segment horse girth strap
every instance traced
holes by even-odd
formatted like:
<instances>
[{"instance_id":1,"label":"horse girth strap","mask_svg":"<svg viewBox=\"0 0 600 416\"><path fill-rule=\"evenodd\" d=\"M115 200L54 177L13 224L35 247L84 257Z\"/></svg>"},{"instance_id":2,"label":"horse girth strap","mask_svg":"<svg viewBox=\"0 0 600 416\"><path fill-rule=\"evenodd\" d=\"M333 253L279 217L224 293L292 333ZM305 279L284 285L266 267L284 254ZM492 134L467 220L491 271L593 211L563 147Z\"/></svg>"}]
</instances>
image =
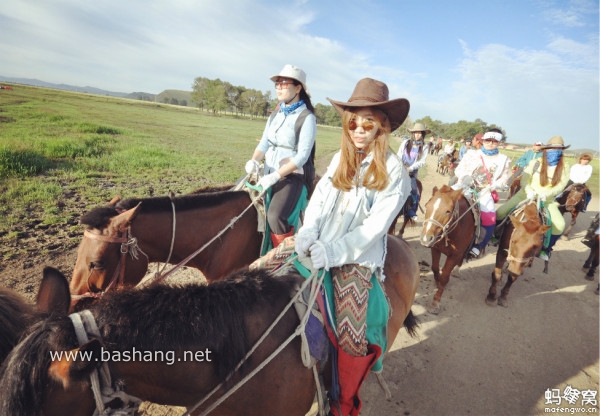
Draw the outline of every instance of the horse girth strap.
<instances>
[{"instance_id":1,"label":"horse girth strap","mask_svg":"<svg viewBox=\"0 0 600 416\"><path fill-rule=\"evenodd\" d=\"M90 375L90 379L91 387L96 405L96 409L94 415L102 416L106 415L119 416L132 416L136 414L142 400L134 396L129 395L122 390L113 387L108 362L104 361L99 369L95 369ZM80 312L69 315L74 327L77 339L80 346L88 342L90 336L101 341L101 336L93 315L88 309ZM116 409L105 407L105 403L113 402L116 398L120 399L122 404L121 408Z\"/></svg>"}]
</instances>

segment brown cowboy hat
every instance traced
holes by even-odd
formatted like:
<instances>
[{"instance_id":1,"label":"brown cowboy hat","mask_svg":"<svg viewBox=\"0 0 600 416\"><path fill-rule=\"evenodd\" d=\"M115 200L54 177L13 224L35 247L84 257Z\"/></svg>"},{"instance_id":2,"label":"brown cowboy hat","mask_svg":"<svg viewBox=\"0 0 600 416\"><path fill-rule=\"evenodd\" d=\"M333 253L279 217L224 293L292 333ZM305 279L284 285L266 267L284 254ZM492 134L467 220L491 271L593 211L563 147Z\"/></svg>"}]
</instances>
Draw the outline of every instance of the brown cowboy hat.
<instances>
[{"instance_id":1,"label":"brown cowboy hat","mask_svg":"<svg viewBox=\"0 0 600 416\"><path fill-rule=\"evenodd\" d=\"M380 81L369 78L363 78L357 83L351 96L347 102L335 101L327 97L327 99L341 116L346 108L375 107L386 113L390 122L392 132L402 125L408 114L410 107L409 100L402 98L389 100L389 91L387 85Z\"/></svg>"},{"instance_id":2,"label":"brown cowboy hat","mask_svg":"<svg viewBox=\"0 0 600 416\"><path fill-rule=\"evenodd\" d=\"M571 146L569 145L565 146L563 138L560 136L554 136L549 140L547 144L542 146L541 150L556 149L563 150L568 148Z\"/></svg>"},{"instance_id":3,"label":"brown cowboy hat","mask_svg":"<svg viewBox=\"0 0 600 416\"><path fill-rule=\"evenodd\" d=\"M417 123L414 124L413 129L408 128L407 130L412 133L416 132L420 132L419 131L424 133L424 135L429 133L432 131L429 129L427 129L425 124L417 122Z\"/></svg>"}]
</instances>

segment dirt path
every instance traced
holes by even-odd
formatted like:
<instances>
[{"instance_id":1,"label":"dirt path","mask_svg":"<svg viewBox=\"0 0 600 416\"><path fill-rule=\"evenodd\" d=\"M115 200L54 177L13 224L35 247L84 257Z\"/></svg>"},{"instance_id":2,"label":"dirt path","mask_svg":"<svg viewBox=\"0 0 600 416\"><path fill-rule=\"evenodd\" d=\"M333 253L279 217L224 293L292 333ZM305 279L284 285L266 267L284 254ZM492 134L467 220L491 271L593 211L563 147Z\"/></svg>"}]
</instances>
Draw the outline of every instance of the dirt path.
<instances>
[{"instance_id":1,"label":"dirt path","mask_svg":"<svg viewBox=\"0 0 600 416\"><path fill-rule=\"evenodd\" d=\"M545 405L545 391L555 389L562 395L569 386L580 391L592 390L598 399L599 327L599 298L594 292L598 278L593 283L585 280L581 267L589 252L580 240L598 209L598 195L594 195L589 212L581 215L569 241L558 241L551 262L549 274L542 274L543 262L538 259L513 286L509 298L509 308L487 306L484 301L489 286L496 248L490 247L483 258L464 264L460 278L452 277L443 296L440 315L431 315L424 309L435 291L432 272L423 273L413 309L421 322L418 339L412 339L402 330L385 359L383 374L393 398L388 401L372 374L363 388L363 416L403 415L542 415L545 407L552 410L560 406L553 404ZM33 246L27 259L3 260L0 266L0 284L14 288L33 300L44 265L52 265L70 276L76 257L76 248L43 254L46 246L52 243L51 236ZM428 174L420 177L424 185L423 204L428 199L434 186L447 183L448 178L435 173L436 157L428 157ZM417 227L407 229L405 237L421 262L431 263L430 253L418 243L419 223ZM145 403L143 415L179 415L182 409ZM573 406L562 400L562 407L581 407L581 395Z\"/></svg>"}]
</instances>

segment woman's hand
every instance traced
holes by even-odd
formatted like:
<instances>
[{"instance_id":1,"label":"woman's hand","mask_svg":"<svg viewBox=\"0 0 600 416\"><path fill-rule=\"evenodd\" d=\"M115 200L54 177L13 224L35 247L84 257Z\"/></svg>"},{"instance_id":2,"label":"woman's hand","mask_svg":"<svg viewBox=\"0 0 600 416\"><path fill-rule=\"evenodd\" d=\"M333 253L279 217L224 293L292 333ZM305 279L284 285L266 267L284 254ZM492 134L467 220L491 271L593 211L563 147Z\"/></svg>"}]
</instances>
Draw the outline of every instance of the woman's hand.
<instances>
[{"instance_id":1,"label":"woman's hand","mask_svg":"<svg viewBox=\"0 0 600 416\"><path fill-rule=\"evenodd\" d=\"M325 245L320 241L316 240L310 247L310 254L312 263L315 269L322 269L329 270L329 262L327 256Z\"/></svg>"},{"instance_id":2,"label":"woman's hand","mask_svg":"<svg viewBox=\"0 0 600 416\"><path fill-rule=\"evenodd\" d=\"M259 169L259 164L256 160L252 159L248 161L247 161L245 165L245 170L247 174L253 174L258 173Z\"/></svg>"},{"instance_id":3,"label":"woman's hand","mask_svg":"<svg viewBox=\"0 0 600 416\"><path fill-rule=\"evenodd\" d=\"M265 176L259 180L257 185L262 186L263 191L265 191L271 187L275 184L281 179L281 175L276 171L272 173Z\"/></svg>"}]
</instances>

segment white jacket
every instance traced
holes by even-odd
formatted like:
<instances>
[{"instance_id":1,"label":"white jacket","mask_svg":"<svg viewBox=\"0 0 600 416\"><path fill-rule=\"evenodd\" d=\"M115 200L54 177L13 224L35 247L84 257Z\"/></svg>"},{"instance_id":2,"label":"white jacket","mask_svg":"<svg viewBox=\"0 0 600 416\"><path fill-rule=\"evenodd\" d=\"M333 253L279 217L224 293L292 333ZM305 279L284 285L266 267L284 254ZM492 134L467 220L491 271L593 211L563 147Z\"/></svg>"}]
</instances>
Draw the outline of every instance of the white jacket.
<instances>
[{"instance_id":1,"label":"white jacket","mask_svg":"<svg viewBox=\"0 0 600 416\"><path fill-rule=\"evenodd\" d=\"M402 207L410 193L410 179L400 159L393 153L388 151L386 164L389 177L389 185L381 191L367 189L363 186L355 187L346 192L334 188L331 179L340 161L340 152L335 154L326 172L317 185L307 207L303 225L298 232L298 236L309 235L323 243L326 249L329 268L349 264L357 264L370 268L372 272L377 273L380 280L384 279L383 269L387 247L387 232L391 223ZM373 158L369 153L362 163L360 169L360 183Z\"/></svg>"}]
</instances>

